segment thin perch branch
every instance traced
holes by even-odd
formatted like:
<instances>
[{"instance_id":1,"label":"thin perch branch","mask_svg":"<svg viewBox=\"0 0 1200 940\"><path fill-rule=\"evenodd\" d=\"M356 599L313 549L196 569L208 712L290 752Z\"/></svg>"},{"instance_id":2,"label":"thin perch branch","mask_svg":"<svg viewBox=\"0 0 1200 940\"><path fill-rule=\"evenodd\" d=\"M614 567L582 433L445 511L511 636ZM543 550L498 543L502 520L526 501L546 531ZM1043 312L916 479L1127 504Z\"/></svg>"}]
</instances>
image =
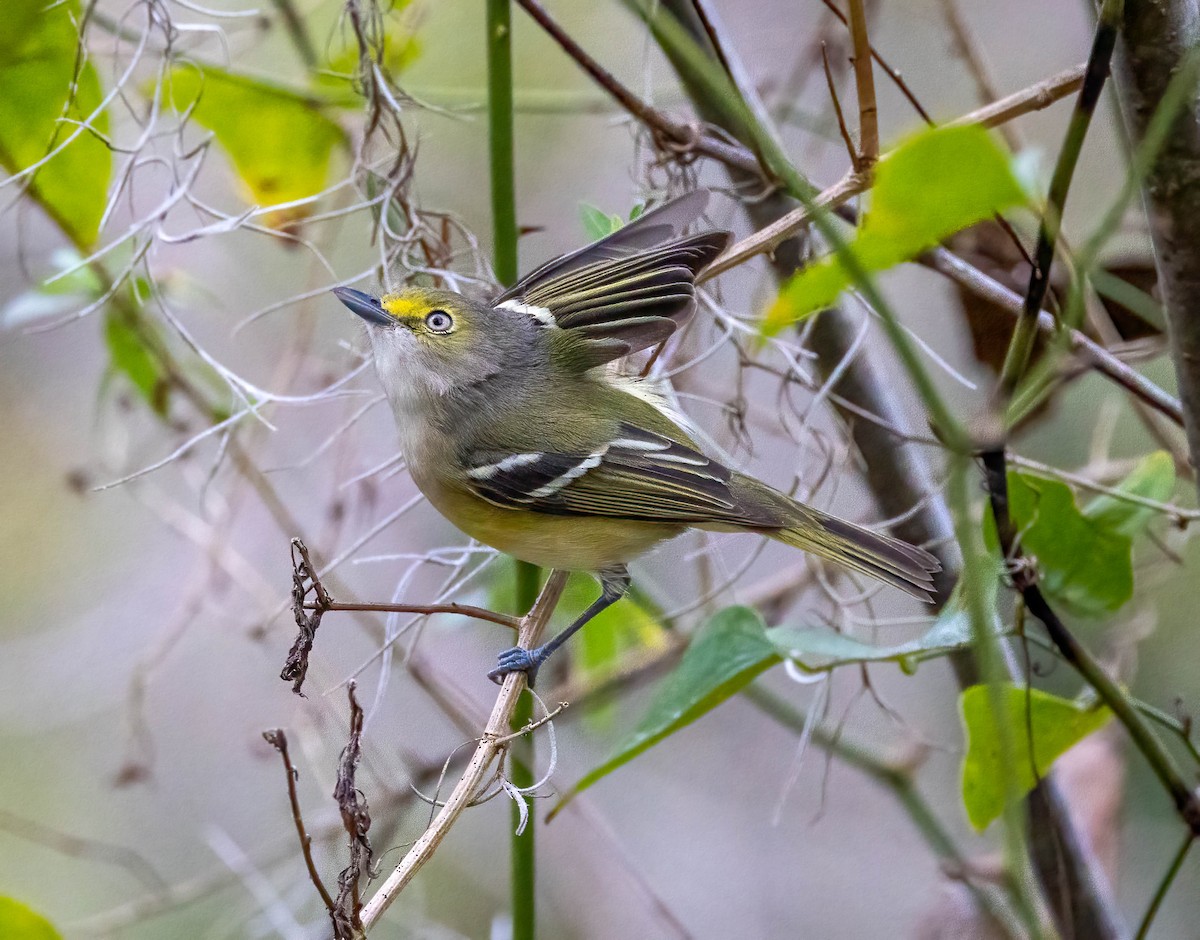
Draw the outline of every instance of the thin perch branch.
<instances>
[{"instance_id":1,"label":"thin perch branch","mask_svg":"<svg viewBox=\"0 0 1200 940\"><path fill-rule=\"evenodd\" d=\"M430 825L395 868L362 911L362 923L369 930L434 853L457 819L478 794L478 790L488 778L493 764L506 747L501 741L509 734L509 723L521 694L526 688L525 673L510 673L506 677L474 754L447 801ZM548 580L535 605L520 622L518 645L527 649L536 645L560 597L566 582L567 574L556 570Z\"/></svg>"}]
</instances>

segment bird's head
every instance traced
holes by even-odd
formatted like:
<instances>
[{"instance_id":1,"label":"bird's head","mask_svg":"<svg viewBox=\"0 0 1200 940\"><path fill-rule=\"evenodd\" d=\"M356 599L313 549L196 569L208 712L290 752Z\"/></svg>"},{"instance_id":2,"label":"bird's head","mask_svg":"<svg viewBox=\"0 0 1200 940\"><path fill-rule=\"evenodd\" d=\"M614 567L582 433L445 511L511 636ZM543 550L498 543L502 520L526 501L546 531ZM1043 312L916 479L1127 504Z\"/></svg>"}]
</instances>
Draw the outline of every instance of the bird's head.
<instances>
[{"instance_id":1,"label":"bird's head","mask_svg":"<svg viewBox=\"0 0 1200 940\"><path fill-rule=\"evenodd\" d=\"M530 327L523 317L515 317L451 291L409 286L378 298L358 290L341 286L333 291L340 301L366 322L378 374L386 392L394 403L400 398L441 396L481 383L512 363L523 349L528 349Z\"/></svg>"}]
</instances>

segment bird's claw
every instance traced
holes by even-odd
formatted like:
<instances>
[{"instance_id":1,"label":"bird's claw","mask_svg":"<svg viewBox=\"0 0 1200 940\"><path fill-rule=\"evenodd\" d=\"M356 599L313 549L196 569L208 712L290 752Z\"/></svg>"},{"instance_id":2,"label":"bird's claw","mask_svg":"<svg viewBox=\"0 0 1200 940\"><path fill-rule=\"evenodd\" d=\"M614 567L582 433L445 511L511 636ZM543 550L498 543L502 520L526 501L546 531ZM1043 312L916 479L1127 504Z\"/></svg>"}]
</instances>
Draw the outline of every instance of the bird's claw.
<instances>
[{"instance_id":1,"label":"bird's claw","mask_svg":"<svg viewBox=\"0 0 1200 940\"><path fill-rule=\"evenodd\" d=\"M497 667L488 673L488 677L497 684L502 684L506 675L515 672L525 672L527 679L527 684L530 688L534 687L538 670L543 660L538 654L539 650L530 651L519 647L513 647L499 654L497 662Z\"/></svg>"}]
</instances>

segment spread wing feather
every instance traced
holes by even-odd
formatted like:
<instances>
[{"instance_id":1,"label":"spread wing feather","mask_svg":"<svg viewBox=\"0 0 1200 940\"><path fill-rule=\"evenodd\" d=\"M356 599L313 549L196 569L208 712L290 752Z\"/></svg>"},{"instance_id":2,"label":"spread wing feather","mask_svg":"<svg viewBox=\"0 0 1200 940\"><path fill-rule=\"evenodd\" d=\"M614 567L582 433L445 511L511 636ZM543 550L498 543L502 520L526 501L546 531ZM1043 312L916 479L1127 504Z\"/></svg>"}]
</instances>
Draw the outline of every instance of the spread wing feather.
<instances>
[{"instance_id":1,"label":"spread wing feather","mask_svg":"<svg viewBox=\"0 0 1200 940\"><path fill-rule=\"evenodd\" d=\"M695 279L699 272L716 258L728 243L729 233L713 231L684 237L679 232L699 216L707 202L707 191L698 190L656 208L606 238L540 267L498 298L495 305L534 313L541 321L565 330L560 339L570 345L570 354L562 357L583 371L663 341L694 312Z\"/></svg>"},{"instance_id":2,"label":"spread wing feather","mask_svg":"<svg viewBox=\"0 0 1200 940\"><path fill-rule=\"evenodd\" d=\"M523 278L496 299L496 304L524 296L539 284L602 260L610 260L661 244L677 236L690 224L698 219L707 205L709 194L707 189L697 189L646 212L634 221L602 239L545 263Z\"/></svg>"}]
</instances>

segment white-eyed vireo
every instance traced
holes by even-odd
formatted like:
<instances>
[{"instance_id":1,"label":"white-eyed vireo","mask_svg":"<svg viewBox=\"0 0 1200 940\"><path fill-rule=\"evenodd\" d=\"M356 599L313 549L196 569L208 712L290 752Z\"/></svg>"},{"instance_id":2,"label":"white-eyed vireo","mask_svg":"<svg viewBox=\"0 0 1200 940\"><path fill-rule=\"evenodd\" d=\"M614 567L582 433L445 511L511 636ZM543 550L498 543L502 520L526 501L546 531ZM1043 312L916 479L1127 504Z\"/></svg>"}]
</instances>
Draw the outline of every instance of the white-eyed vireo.
<instances>
[{"instance_id":1,"label":"white-eyed vireo","mask_svg":"<svg viewBox=\"0 0 1200 940\"><path fill-rule=\"evenodd\" d=\"M577 629L628 591L627 562L690 527L722 531L751 530L865 573L927 600L938 562L929 552L814 510L703 455L665 404L610 365L616 360L664 341L693 313L696 275L727 246L728 232L679 233L701 214L709 196L702 189L665 204L598 242L545 264L492 301L473 300L455 292L413 287L376 298L355 289L337 288L335 295L366 322L377 371L394 411L404 455L415 482L432 504L467 535L516 557L543 567L594 572L603 594L577 621L549 642L531 651L514 648L501 654L492 678L524 670L532 684L541 663Z\"/></svg>"}]
</instances>

